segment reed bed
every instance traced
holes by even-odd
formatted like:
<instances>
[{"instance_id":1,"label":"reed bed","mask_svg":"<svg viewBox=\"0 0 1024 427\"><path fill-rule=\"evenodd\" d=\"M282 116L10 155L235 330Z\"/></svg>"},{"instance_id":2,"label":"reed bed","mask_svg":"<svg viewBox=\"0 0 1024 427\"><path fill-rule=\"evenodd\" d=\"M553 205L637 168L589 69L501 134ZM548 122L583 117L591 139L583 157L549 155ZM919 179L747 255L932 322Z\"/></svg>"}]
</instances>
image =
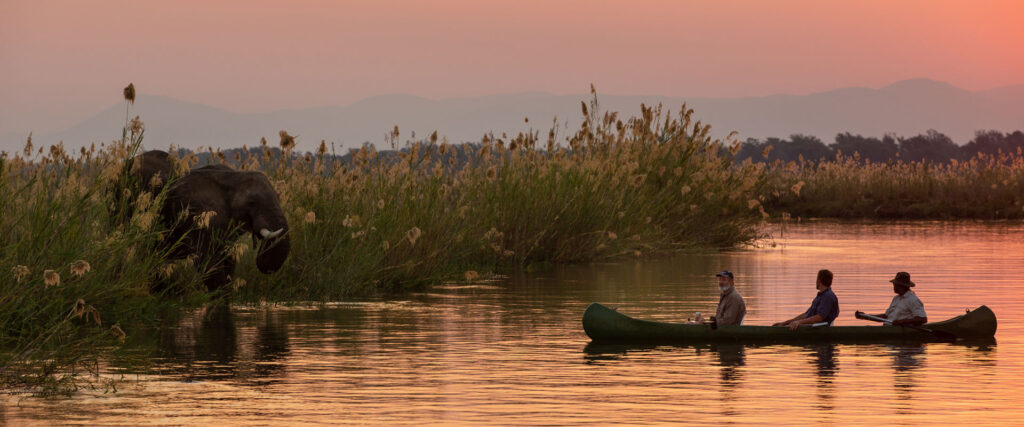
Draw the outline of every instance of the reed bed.
<instances>
[{"instance_id":1,"label":"reed bed","mask_svg":"<svg viewBox=\"0 0 1024 427\"><path fill-rule=\"evenodd\" d=\"M100 354L123 339L129 323L153 318L173 305L149 295L147 281L163 261L161 255L150 250L159 234L154 230L155 204L141 206L134 222L114 227L110 222L111 185L121 173L132 146L137 147L142 138L142 122L135 121L131 128L126 128L126 140L100 149L83 150L77 157L70 156L61 145L35 151L30 138L23 152L0 158L0 225L5 231L0 238L0 389L43 393L68 392L79 386L80 373L96 373Z\"/></svg>"},{"instance_id":2,"label":"reed bed","mask_svg":"<svg viewBox=\"0 0 1024 427\"><path fill-rule=\"evenodd\" d=\"M423 141L408 143L398 156L384 156L369 145L353 153L350 163L327 156L325 146L316 154L282 157L288 162L274 161L267 150L262 158L238 158L245 167L264 170L274 182L292 226L292 255L281 274L259 278L251 258L240 263L241 276L259 285L240 287L234 297L244 300L327 300L345 298L355 293L399 291L452 279L471 281L492 272L626 256L634 257L685 249L732 247L757 240L763 211L755 196L766 180L761 166L733 167L728 157L721 155L722 142L707 137L709 127L691 121L692 109L673 116L657 107L643 107L641 116L622 121L613 113L598 116L596 101L582 107L585 118L581 128L558 144L553 130L542 140L538 132L484 137L478 145L452 145L434 135ZM392 143L400 138L397 128L391 135Z\"/></svg>"},{"instance_id":3,"label":"reed bed","mask_svg":"<svg viewBox=\"0 0 1024 427\"><path fill-rule=\"evenodd\" d=\"M880 219L1024 219L1024 154L1019 149L1015 152L993 155L979 154L967 161L952 160L948 163L934 163L925 161L876 163L864 162L857 156L838 155L834 162L775 162L768 169L770 191L763 195L767 208L775 215L801 217Z\"/></svg>"},{"instance_id":4,"label":"reed bed","mask_svg":"<svg viewBox=\"0 0 1024 427\"><path fill-rule=\"evenodd\" d=\"M269 147L236 159L239 169L263 170L273 182L290 223L292 250L283 270L268 276L257 272L251 248L240 238L231 254L239 261L229 298L236 303L324 301L416 289L445 281L471 282L514 269L624 257L640 257L668 251L727 248L756 240L765 213L757 196L768 180L763 165L734 166L722 145L738 142L712 140L708 126L692 121L692 109L672 114L657 107L642 107L640 116L622 120L614 113L598 114L597 100L582 105L585 122L572 134L559 138L553 128L543 140L537 130L512 136L486 136L477 144L450 144L435 134L424 140L406 143L397 155L382 155L369 145L353 153L349 162L328 154L325 143L317 153L293 154L294 138L281 131L282 156L273 156ZM153 326L184 308L208 304L217 298L202 291L203 266L192 260L171 260L155 249L165 230L158 217L161 194L128 194L128 160L140 151L144 129L138 118L126 125L123 140L70 155L59 147L36 151L30 139L24 151L0 157L0 225L7 232L0 236L0 367L0 389L48 393L70 392L97 373L99 364L133 328ZM175 162L183 172L196 165L197 157L191 153ZM110 215L132 209L130 220L115 220ZM155 281L171 284L159 295L152 290ZM395 147L401 136L396 127L389 140Z\"/></svg>"}]
</instances>

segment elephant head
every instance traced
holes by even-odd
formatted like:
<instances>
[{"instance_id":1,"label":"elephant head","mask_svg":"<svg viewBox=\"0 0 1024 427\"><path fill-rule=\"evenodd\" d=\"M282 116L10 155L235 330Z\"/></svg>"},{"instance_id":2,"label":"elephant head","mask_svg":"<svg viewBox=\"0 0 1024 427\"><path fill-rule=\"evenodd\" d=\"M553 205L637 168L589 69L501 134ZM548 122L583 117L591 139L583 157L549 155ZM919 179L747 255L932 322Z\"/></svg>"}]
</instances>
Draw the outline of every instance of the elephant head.
<instances>
[{"instance_id":1,"label":"elephant head","mask_svg":"<svg viewBox=\"0 0 1024 427\"><path fill-rule=\"evenodd\" d=\"M273 273L281 268L290 251L289 227L280 204L280 198L265 175L260 172L237 171L226 174L226 179L229 183L231 219L242 225L244 229L252 234L254 247L257 251L256 261L258 269L265 274Z\"/></svg>"}]
</instances>

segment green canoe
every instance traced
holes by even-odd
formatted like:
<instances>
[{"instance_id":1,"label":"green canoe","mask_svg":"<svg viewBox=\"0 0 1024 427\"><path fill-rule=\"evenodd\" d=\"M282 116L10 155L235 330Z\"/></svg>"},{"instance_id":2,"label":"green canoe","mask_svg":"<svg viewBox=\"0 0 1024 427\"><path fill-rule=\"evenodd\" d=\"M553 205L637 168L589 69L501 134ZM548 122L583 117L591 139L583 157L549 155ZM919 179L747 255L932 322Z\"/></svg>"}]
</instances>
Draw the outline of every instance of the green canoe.
<instances>
[{"instance_id":1,"label":"green canoe","mask_svg":"<svg viewBox=\"0 0 1024 427\"><path fill-rule=\"evenodd\" d=\"M665 343L684 344L714 342L871 342L914 341L942 341L951 334L957 338L968 340L994 338L997 324L995 315L988 307L984 306L947 320L925 324L922 328L940 332L934 333L902 326L827 326L813 327L805 326L793 331L785 327L757 326L721 326L714 328L709 324L668 323L636 319L598 303L592 303L585 311L582 321L585 332L594 342L607 343Z\"/></svg>"}]
</instances>

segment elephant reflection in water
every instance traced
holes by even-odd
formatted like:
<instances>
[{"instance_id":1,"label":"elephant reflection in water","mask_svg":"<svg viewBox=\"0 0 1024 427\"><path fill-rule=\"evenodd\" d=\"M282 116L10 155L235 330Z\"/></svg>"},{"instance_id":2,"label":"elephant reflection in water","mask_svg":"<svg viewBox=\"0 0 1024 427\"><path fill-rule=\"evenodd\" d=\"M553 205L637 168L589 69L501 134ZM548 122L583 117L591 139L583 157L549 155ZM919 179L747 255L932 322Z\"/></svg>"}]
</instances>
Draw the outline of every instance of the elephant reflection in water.
<instances>
[{"instance_id":1,"label":"elephant reflection in water","mask_svg":"<svg viewBox=\"0 0 1024 427\"><path fill-rule=\"evenodd\" d=\"M265 175L255 171L237 171L226 165L213 165L196 168L179 177L172 157L166 152L156 150L146 152L133 159L132 175L135 183L134 195L149 191L155 194L164 191L167 197L160 213L162 223L169 229L162 241L173 260L195 257L209 268L203 282L209 290L216 290L231 282L236 260L230 255L229 245L245 233L250 233L257 253L256 264L261 273L270 274L281 268L289 253L290 246L288 224L280 204L280 198Z\"/></svg>"},{"instance_id":2,"label":"elephant reflection in water","mask_svg":"<svg viewBox=\"0 0 1024 427\"><path fill-rule=\"evenodd\" d=\"M237 326L235 315L227 305L217 305L198 310L182 318L176 327L165 331L160 340L160 350L164 356L167 366L160 370L169 370L183 376L185 380L256 380L260 383L266 383L262 379L280 377L284 369L283 359L290 354L289 338L284 327L271 312L259 313L255 328Z\"/></svg>"}]
</instances>

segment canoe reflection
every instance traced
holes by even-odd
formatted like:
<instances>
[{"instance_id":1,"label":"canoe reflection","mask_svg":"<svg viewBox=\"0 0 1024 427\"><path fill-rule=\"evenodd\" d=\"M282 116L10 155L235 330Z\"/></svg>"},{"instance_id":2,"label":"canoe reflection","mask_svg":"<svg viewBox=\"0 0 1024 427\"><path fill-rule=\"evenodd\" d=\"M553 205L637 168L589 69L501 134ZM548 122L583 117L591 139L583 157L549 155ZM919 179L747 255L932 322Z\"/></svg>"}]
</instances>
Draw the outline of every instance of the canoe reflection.
<instances>
[{"instance_id":1,"label":"canoe reflection","mask_svg":"<svg viewBox=\"0 0 1024 427\"><path fill-rule=\"evenodd\" d=\"M834 376L838 370L839 366L837 359L838 352L836 344L823 344L819 345L811 345L806 347L811 350L809 354L812 356L812 363L815 365L819 379L819 384L824 384L831 383Z\"/></svg>"},{"instance_id":2,"label":"canoe reflection","mask_svg":"<svg viewBox=\"0 0 1024 427\"><path fill-rule=\"evenodd\" d=\"M629 353L644 353L659 350L670 350L677 349L681 351L691 350L698 356L708 353L712 355L720 368L721 386L728 388L734 387L742 381L747 361L747 349L775 347L779 347L782 352L809 350L807 354L811 356L809 360L815 369L818 380L820 396L825 400L831 400L833 382L840 365L837 358L839 354L836 344L803 345L799 346L781 345L768 346L764 345L734 344L708 344L688 346L629 344L604 344L588 343L583 350L585 363L593 364L624 359Z\"/></svg>"},{"instance_id":3,"label":"canoe reflection","mask_svg":"<svg viewBox=\"0 0 1024 427\"><path fill-rule=\"evenodd\" d=\"M583 348L585 363L590 364L598 364L602 362L619 360L630 353L641 353L664 349L671 351L677 349L681 350L692 349L698 357L708 352L714 357L720 367L720 378L723 389L731 389L737 386L743 378L743 368L746 364L746 344L705 344L689 346L638 344L599 344L591 342Z\"/></svg>"},{"instance_id":4,"label":"canoe reflection","mask_svg":"<svg viewBox=\"0 0 1024 427\"><path fill-rule=\"evenodd\" d=\"M838 352L836 344L829 344L809 345L804 348L809 349L810 360L812 364L816 369L817 379L817 385L816 389L819 402L817 406L819 409L828 410L834 409L833 403L833 399L835 395L835 389L834 378L839 369L839 364L837 358Z\"/></svg>"},{"instance_id":5,"label":"canoe reflection","mask_svg":"<svg viewBox=\"0 0 1024 427\"><path fill-rule=\"evenodd\" d=\"M721 368L720 375L723 388L728 389L733 388L739 384L743 377L742 367L746 365L745 350L745 346L741 344L721 344L717 345L710 345L704 348L698 347L697 352L698 356L703 351L709 351L717 357L718 363Z\"/></svg>"}]
</instances>

